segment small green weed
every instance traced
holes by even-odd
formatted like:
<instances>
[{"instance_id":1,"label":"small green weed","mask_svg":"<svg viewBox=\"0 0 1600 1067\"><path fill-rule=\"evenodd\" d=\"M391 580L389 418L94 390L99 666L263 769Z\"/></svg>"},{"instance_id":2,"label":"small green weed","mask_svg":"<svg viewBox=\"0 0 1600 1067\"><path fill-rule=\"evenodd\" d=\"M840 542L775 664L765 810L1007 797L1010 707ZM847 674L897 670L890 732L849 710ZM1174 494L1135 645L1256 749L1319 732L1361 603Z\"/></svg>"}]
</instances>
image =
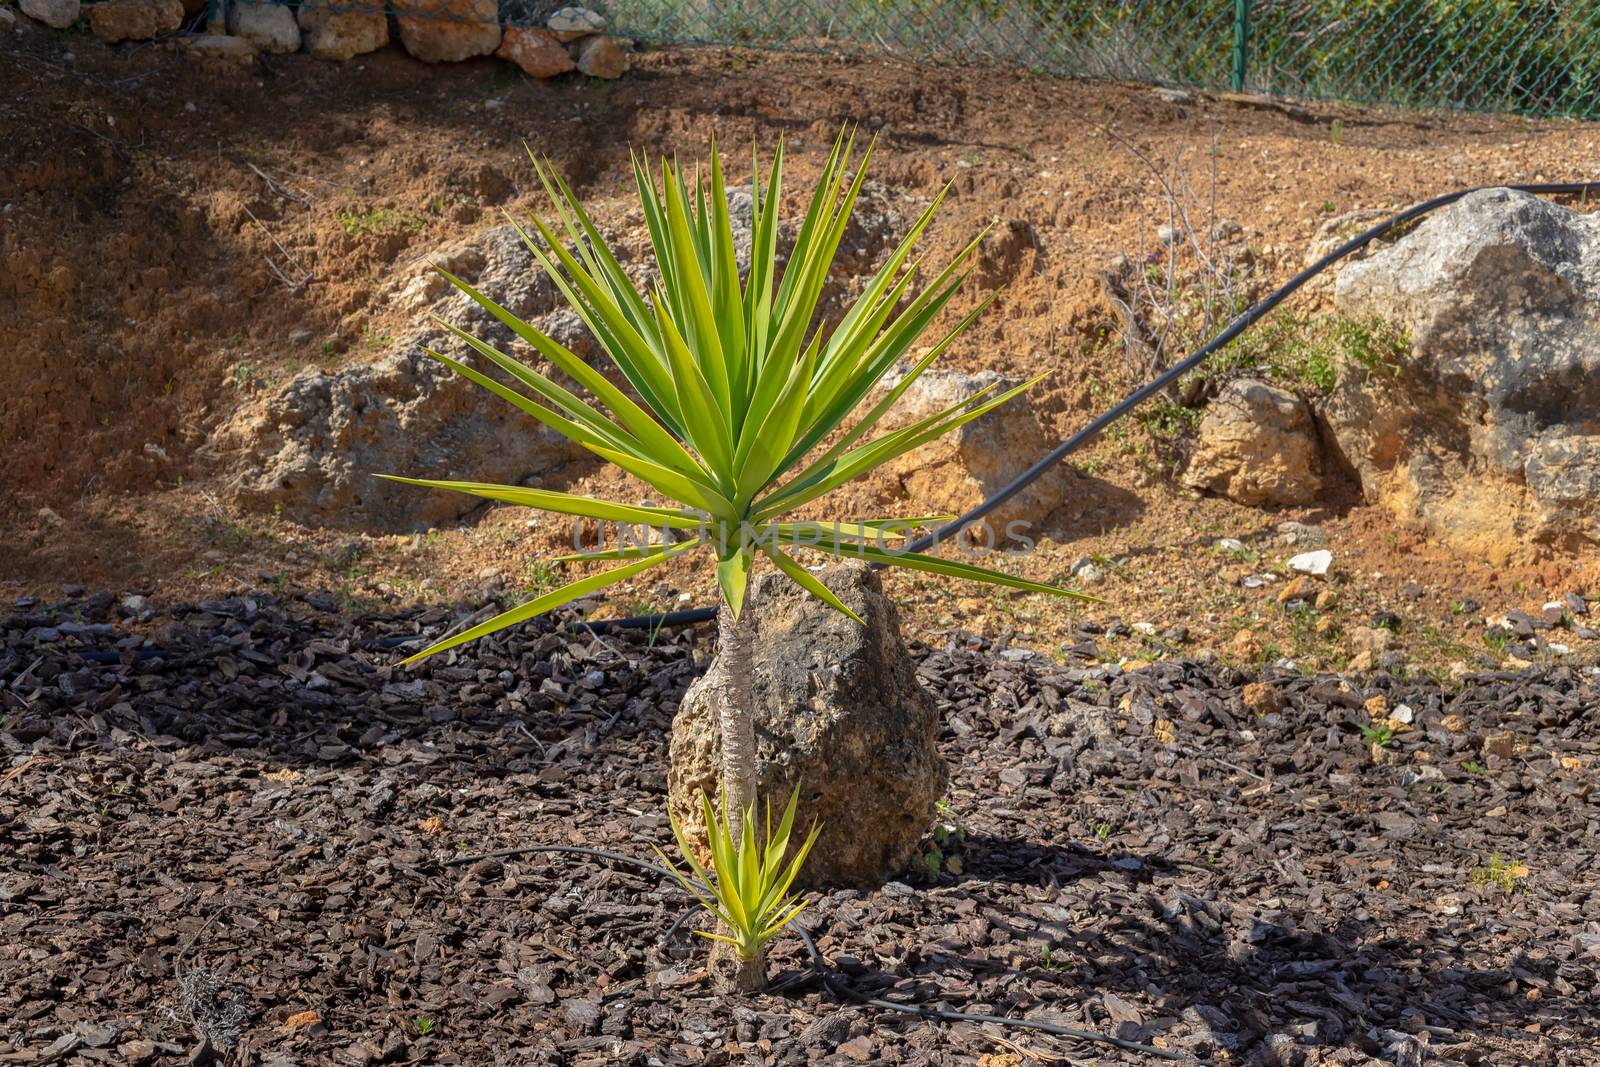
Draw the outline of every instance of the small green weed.
<instances>
[{"instance_id":1,"label":"small green weed","mask_svg":"<svg viewBox=\"0 0 1600 1067\"><path fill-rule=\"evenodd\" d=\"M1364 724L1359 726L1364 740L1369 745L1381 748L1387 747L1392 741L1394 736L1392 728L1386 724L1374 724L1368 725Z\"/></svg>"},{"instance_id":2,"label":"small green weed","mask_svg":"<svg viewBox=\"0 0 1600 1067\"><path fill-rule=\"evenodd\" d=\"M1074 965L1069 961L1056 959L1053 953L1053 945L1045 944L1041 951L1041 965L1045 970L1059 973L1071 971Z\"/></svg>"},{"instance_id":3,"label":"small green weed","mask_svg":"<svg viewBox=\"0 0 1600 1067\"><path fill-rule=\"evenodd\" d=\"M1487 774L1487 769L1485 765L1478 761L1474 760L1466 760L1461 763L1461 768L1468 773L1477 776L1481 776Z\"/></svg>"},{"instance_id":4,"label":"small green weed","mask_svg":"<svg viewBox=\"0 0 1600 1067\"><path fill-rule=\"evenodd\" d=\"M1469 873L1470 880L1473 887L1481 891L1491 888L1499 889L1508 897L1515 892L1517 879L1526 877L1531 871L1526 865L1507 860L1498 852L1491 855L1488 865L1473 868Z\"/></svg>"},{"instance_id":5,"label":"small green weed","mask_svg":"<svg viewBox=\"0 0 1600 1067\"><path fill-rule=\"evenodd\" d=\"M430 1035L436 1030L436 1022L431 1018L421 1015L417 1015L413 1021L414 1028L419 1036L425 1037Z\"/></svg>"},{"instance_id":6,"label":"small green weed","mask_svg":"<svg viewBox=\"0 0 1600 1067\"><path fill-rule=\"evenodd\" d=\"M958 851L964 839L964 831L948 798L941 798L935 803L936 820L930 832L932 842L922 858L924 866L931 880L937 880L944 871L954 874L961 874L961 860L953 852Z\"/></svg>"},{"instance_id":7,"label":"small green weed","mask_svg":"<svg viewBox=\"0 0 1600 1067\"><path fill-rule=\"evenodd\" d=\"M382 233L388 229L393 219L393 214L381 208L371 208L361 212L342 210L335 212L335 219L349 235L353 236L360 233Z\"/></svg>"}]
</instances>

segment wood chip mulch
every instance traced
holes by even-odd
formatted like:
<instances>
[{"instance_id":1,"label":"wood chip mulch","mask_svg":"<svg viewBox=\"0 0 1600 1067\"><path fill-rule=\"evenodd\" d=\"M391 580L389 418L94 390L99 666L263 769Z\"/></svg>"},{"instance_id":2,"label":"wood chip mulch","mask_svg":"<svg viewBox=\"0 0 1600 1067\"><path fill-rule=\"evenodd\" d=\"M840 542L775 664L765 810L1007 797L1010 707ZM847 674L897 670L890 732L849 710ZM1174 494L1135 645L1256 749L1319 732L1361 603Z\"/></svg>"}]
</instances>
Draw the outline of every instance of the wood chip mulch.
<instances>
[{"instance_id":1,"label":"wood chip mulch","mask_svg":"<svg viewBox=\"0 0 1600 1067\"><path fill-rule=\"evenodd\" d=\"M1144 1055L995 1024L941 1023L845 1003L826 993L794 937L774 949L772 992L742 1001L713 994L685 895L639 872L568 854L449 862L528 844L579 844L648 858L671 841L664 811L667 730L679 697L710 651L707 631L601 636L527 626L415 668L398 667L400 642L459 622L441 608L380 616L342 611L330 598L260 594L160 608L102 593L52 605L20 600L0 621L0 1064L952 1064L1149 1063ZM926 1007L1045 1021L1110 1033L1217 1064L1600 1064L1600 794L1600 677L1569 668L1470 677L1459 689L1381 674L1357 680L1271 672L1245 703L1245 676L1221 666L1161 661L1134 672L1094 665L1093 629L1075 634L1064 664L954 636L912 645L923 681L941 701L953 785L925 864L878 891L817 893L805 919L822 951L862 993ZM1361 728L1387 719L1395 729L1380 747Z\"/></svg>"}]
</instances>

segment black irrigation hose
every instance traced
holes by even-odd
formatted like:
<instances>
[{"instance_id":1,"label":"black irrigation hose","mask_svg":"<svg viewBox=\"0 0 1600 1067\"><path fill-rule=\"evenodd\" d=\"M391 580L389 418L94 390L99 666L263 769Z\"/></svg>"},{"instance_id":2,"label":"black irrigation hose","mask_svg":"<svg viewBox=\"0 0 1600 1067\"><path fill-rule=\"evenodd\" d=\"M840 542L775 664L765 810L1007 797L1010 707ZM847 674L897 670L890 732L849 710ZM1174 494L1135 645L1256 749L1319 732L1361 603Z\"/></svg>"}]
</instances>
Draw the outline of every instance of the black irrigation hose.
<instances>
[{"instance_id":1,"label":"black irrigation hose","mask_svg":"<svg viewBox=\"0 0 1600 1067\"><path fill-rule=\"evenodd\" d=\"M1128 1051L1165 1060L1195 1063L1205 1062L1188 1053L1149 1045L1098 1032L1077 1029L1043 1021L961 1012L910 1005L873 997L855 988L824 959L808 931L795 922L789 925L804 944L812 967L826 989L835 995L870 1007L945 1022L990 1023L1037 1031L1080 1041L1106 1044ZM503 859L538 853L572 854L593 857L645 871L672 882L676 877L664 866L619 853L578 846L538 845L454 858L443 863L447 867L463 866L489 859ZM684 920L681 916L669 931L669 935L677 930Z\"/></svg>"},{"instance_id":2,"label":"black irrigation hose","mask_svg":"<svg viewBox=\"0 0 1600 1067\"><path fill-rule=\"evenodd\" d=\"M1577 195L1600 194L1600 181L1586 182L1537 183L1474 187L1438 196L1408 208L1353 237L1295 275L1289 281L1235 318L1209 342L1135 391L1066 440L976 507L942 527L910 542L905 551L922 552L951 537L1004 504L1071 453L1079 449L1140 404L1212 356L1323 271L1396 228L1481 190L1503 188L1539 195ZM656 630L712 621L717 609L710 607L574 624L597 634L628 629ZM417 635L391 635L368 647L391 648L423 639ZM120 662L120 653L85 651L76 654L96 663ZM163 651L146 649L135 653L139 659L156 658Z\"/></svg>"},{"instance_id":3,"label":"black irrigation hose","mask_svg":"<svg viewBox=\"0 0 1600 1067\"><path fill-rule=\"evenodd\" d=\"M1232 320L1225 329L1199 349L1136 390L1057 447L976 507L945 525L911 542L905 551L922 552L951 537L1004 504L1071 453L1082 447L1134 408L1212 356L1323 271L1395 228L1484 189L1505 188L1537 195L1600 193L1600 181L1592 182L1538 183L1475 187L1444 194L1408 208L1353 237L1295 275L1289 281ZM586 624L597 633L609 629L651 629L710 621L717 612L713 607Z\"/></svg>"}]
</instances>

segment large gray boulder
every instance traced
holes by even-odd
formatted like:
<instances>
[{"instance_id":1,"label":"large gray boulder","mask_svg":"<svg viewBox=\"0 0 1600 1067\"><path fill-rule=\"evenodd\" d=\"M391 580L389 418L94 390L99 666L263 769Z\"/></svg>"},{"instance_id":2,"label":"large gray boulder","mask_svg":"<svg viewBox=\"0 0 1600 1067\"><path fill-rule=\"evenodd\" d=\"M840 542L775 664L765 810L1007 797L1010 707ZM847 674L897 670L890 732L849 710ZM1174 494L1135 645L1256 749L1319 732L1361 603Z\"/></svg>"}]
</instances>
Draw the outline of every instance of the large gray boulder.
<instances>
[{"instance_id":1,"label":"large gray boulder","mask_svg":"<svg viewBox=\"0 0 1600 1067\"><path fill-rule=\"evenodd\" d=\"M817 576L868 623L866 629L817 601L784 576L769 572L754 580L747 608L758 622L754 651L759 796L773 805L775 819L797 783L802 787L796 825L808 828L815 817L824 828L801 876L810 885L877 886L904 873L916 857L919 840L932 824L935 806L947 783L947 767L936 747L940 720L933 700L918 682L899 634L895 605L884 596L876 573L860 563L842 562L825 567ZM705 832L699 798L702 789L717 796L720 743L715 712L702 679L691 685L674 720L670 744L669 810L702 850Z\"/></svg>"},{"instance_id":2,"label":"large gray boulder","mask_svg":"<svg viewBox=\"0 0 1600 1067\"><path fill-rule=\"evenodd\" d=\"M1257 379L1241 378L1229 382L1207 408L1199 426L1197 445L1184 476L1185 485L1218 493L1245 505L1298 505L1314 501L1322 484L1321 447L1311 409L1300 396Z\"/></svg>"},{"instance_id":3,"label":"large gray boulder","mask_svg":"<svg viewBox=\"0 0 1600 1067\"><path fill-rule=\"evenodd\" d=\"M1347 363L1322 411L1342 462L1358 477L1366 495L1459 547L1498 562L1525 555L1539 543L1573 549L1600 539L1600 216L1580 214L1524 193L1498 189L1474 193L1428 219L1397 243L1341 270L1335 289L1336 309L1352 319L1390 319L1409 330L1410 350L1393 371Z\"/></svg>"},{"instance_id":4,"label":"large gray boulder","mask_svg":"<svg viewBox=\"0 0 1600 1067\"><path fill-rule=\"evenodd\" d=\"M331 371L312 369L297 374L279 393L235 418L233 431L244 447L234 499L253 510L274 510L296 521L329 527L404 532L452 523L484 503L476 497L398 484L375 477L382 474L514 484L550 485L549 478L578 456L579 448L429 357L413 344L403 343L378 362Z\"/></svg>"},{"instance_id":5,"label":"large gray boulder","mask_svg":"<svg viewBox=\"0 0 1600 1067\"><path fill-rule=\"evenodd\" d=\"M277 511L297 521L327 526L386 531L410 531L453 522L482 504L477 498L386 482L373 476L383 474L558 487L564 466L587 453L420 351L424 344L487 372L493 368L429 319L433 314L515 355L512 333L428 266L433 262L470 282L510 310L583 353L588 333L573 314L558 307L560 298L510 226L500 226L435 250L400 275L383 300L389 308L425 321L374 362L302 371L276 392L242 408L223 429L221 448L237 455L236 501L249 508Z\"/></svg>"}]
</instances>

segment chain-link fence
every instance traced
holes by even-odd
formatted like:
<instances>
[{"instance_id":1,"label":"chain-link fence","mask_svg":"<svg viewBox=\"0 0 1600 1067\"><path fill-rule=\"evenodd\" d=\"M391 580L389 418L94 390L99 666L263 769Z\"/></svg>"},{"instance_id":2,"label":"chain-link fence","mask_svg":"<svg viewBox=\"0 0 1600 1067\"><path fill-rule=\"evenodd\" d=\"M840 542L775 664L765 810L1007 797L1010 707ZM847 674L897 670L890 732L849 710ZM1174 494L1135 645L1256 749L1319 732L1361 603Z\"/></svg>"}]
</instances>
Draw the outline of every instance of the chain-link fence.
<instances>
[{"instance_id":1,"label":"chain-link fence","mask_svg":"<svg viewBox=\"0 0 1600 1067\"><path fill-rule=\"evenodd\" d=\"M608 6L618 32L650 40L824 49L1214 89L1229 89L1354 102L1582 117L1600 116L1600 0L784 0L613 0Z\"/></svg>"},{"instance_id":2,"label":"chain-link fence","mask_svg":"<svg viewBox=\"0 0 1600 1067\"><path fill-rule=\"evenodd\" d=\"M1363 103L1591 118L1600 116L1600 0L588 0L587 7L607 16L607 32L645 42L731 45L891 56L913 60ZM538 26L573 0L390 0L392 12L414 19L491 24L496 16L504 26ZM383 12L385 0L290 0L300 6L350 12ZM253 0L212 0L213 4L250 4Z\"/></svg>"}]
</instances>

